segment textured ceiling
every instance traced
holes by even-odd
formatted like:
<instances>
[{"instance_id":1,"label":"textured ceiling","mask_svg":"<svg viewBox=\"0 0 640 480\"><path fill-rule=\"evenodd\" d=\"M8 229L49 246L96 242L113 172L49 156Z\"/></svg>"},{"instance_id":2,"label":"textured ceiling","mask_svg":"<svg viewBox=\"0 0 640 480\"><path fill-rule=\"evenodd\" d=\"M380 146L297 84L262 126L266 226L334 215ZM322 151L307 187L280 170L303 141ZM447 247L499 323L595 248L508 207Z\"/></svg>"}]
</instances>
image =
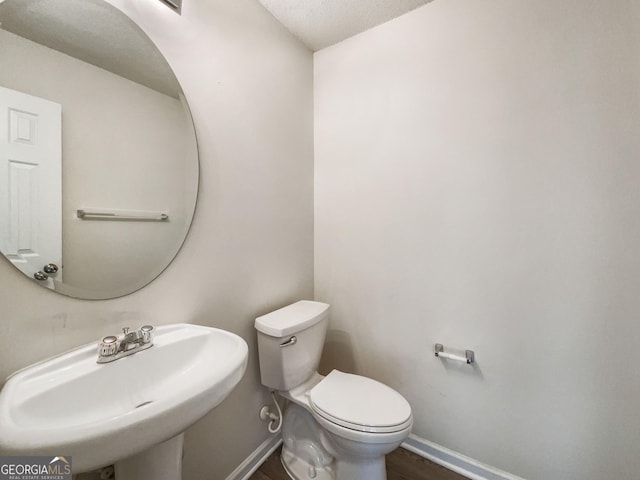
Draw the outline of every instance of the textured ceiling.
<instances>
[{"instance_id":1,"label":"textured ceiling","mask_svg":"<svg viewBox=\"0 0 640 480\"><path fill-rule=\"evenodd\" d=\"M144 33L116 9L101 0L0 0L0 21L4 29L120 75L174 97L178 96L179 88L171 70L157 49L150 47L151 43ZM257 0L290 31L313 51L326 47L394 18L429 2L431 0Z\"/></svg>"},{"instance_id":2,"label":"textured ceiling","mask_svg":"<svg viewBox=\"0 0 640 480\"><path fill-rule=\"evenodd\" d=\"M0 20L1 28L30 40L94 65L168 95L178 98L180 90L178 83L170 67L160 52L142 30L122 12L101 0L0 0Z\"/></svg>"},{"instance_id":3,"label":"textured ceiling","mask_svg":"<svg viewBox=\"0 0 640 480\"><path fill-rule=\"evenodd\" d=\"M392 19L429 2L431 0L257 0L290 31L314 52L315 51L339 42L349 37Z\"/></svg>"}]
</instances>

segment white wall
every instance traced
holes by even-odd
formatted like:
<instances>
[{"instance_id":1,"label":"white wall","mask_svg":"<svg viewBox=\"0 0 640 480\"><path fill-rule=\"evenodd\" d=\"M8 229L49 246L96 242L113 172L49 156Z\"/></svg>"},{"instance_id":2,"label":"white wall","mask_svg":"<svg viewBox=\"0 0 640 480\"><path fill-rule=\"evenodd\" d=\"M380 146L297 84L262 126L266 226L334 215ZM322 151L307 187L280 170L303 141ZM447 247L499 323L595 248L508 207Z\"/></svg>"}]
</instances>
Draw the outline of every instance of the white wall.
<instances>
[{"instance_id":1,"label":"white wall","mask_svg":"<svg viewBox=\"0 0 640 480\"><path fill-rule=\"evenodd\" d=\"M63 271L64 283L55 288L74 295L79 290L84 298L118 296L143 286L166 266L181 244L193 213L185 210L184 205L194 206L197 186L193 165L198 163L188 142L195 142L194 134L185 128L192 123L179 99L170 97L97 67L0 29L0 85L62 104L63 197L62 201ZM100 222L84 221L77 218L76 210L87 207L112 209L157 211L169 213L169 222ZM185 172L190 174L190 185L185 178Z\"/></svg>"},{"instance_id":2,"label":"white wall","mask_svg":"<svg viewBox=\"0 0 640 480\"><path fill-rule=\"evenodd\" d=\"M635 0L537 2L441 0L315 54L315 298L332 304L332 324L324 364L353 370L387 382L408 397L415 414L414 434L529 480L636 479L640 469L639 364L633 357L640 335L640 249L640 164L637 157L640 150L640 16ZM455 349L475 349L478 364L473 367L434 359L433 345L438 342Z\"/></svg>"},{"instance_id":3,"label":"white wall","mask_svg":"<svg viewBox=\"0 0 640 480\"><path fill-rule=\"evenodd\" d=\"M269 435L258 417L259 406L267 402L267 393L260 387L253 321L256 316L313 294L312 56L254 0L191 0L185 3L180 17L157 1L109 0L129 13L155 41L174 69L191 106L199 142L201 169L199 202L190 234L177 258L159 278L139 292L123 298L106 301L83 301L67 298L37 286L6 261L0 261L0 377L4 377L20 367L116 331L126 324L135 327L146 321L158 325L181 321L223 328L242 335L249 343L250 359L246 375L229 399L186 433L184 479L223 479Z\"/></svg>"}]
</instances>

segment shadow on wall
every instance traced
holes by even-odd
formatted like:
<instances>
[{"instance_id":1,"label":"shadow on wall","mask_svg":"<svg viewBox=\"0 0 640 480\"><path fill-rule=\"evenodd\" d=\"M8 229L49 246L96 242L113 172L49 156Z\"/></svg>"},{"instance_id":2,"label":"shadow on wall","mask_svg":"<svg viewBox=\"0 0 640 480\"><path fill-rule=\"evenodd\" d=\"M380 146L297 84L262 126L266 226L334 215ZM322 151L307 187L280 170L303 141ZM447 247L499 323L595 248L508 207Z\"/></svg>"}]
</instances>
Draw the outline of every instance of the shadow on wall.
<instances>
[{"instance_id":1,"label":"shadow on wall","mask_svg":"<svg viewBox=\"0 0 640 480\"><path fill-rule=\"evenodd\" d=\"M356 364L353 349L353 344L350 333L340 330L334 330L328 329L326 337L323 352L319 368L319 374L326 375L335 369L348 373L356 373Z\"/></svg>"}]
</instances>

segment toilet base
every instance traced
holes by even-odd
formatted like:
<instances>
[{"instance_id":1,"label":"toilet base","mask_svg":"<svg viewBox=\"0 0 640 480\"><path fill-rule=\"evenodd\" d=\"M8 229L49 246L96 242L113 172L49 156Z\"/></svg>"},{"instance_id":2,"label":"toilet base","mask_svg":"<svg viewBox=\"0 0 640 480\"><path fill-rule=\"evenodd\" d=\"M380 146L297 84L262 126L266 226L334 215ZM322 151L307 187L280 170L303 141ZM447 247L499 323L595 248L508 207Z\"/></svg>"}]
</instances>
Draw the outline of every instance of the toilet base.
<instances>
[{"instance_id":1,"label":"toilet base","mask_svg":"<svg viewBox=\"0 0 640 480\"><path fill-rule=\"evenodd\" d=\"M333 465L322 468L315 468L312 464L297 457L283 446L281 457L281 461L284 468L289 477L294 480L387 480L385 457L363 461L357 461L342 459L336 459Z\"/></svg>"},{"instance_id":2,"label":"toilet base","mask_svg":"<svg viewBox=\"0 0 640 480\"><path fill-rule=\"evenodd\" d=\"M329 466L322 468L316 468L312 463L304 461L295 455L284 446L283 447L281 457L281 462L286 472L292 480L335 480L335 475L332 468Z\"/></svg>"},{"instance_id":3,"label":"toilet base","mask_svg":"<svg viewBox=\"0 0 640 480\"><path fill-rule=\"evenodd\" d=\"M377 458L372 458L359 462L350 461L346 459L339 459L336 463L336 469L335 480L387 480L385 456Z\"/></svg>"},{"instance_id":4,"label":"toilet base","mask_svg":"<svg viewBox=\"0 0 640 480\"><path fill-rule=\"evenodd\" d=\"M300 406L292 403L285 410L282 429L283 444L281 458L284 469L293 480L336 480L333 467L334 459L322 445L320 428L310 413Z\"/></svg>"},{"instance_id":5,"label":"toilet base","mask_svg":"<svg viewBox=\"0 0 640 480\"><path fill-rule=\"evenodd\" d=\"M282 429L283 444L281 458L284 469L293 480L386 480L385 454L395 449L406 435L404 434L392 441L381 443L362 443L337 436L324 429L308 411L298 404L291 403L285 411Z\"/></svg>"}]
</instances>

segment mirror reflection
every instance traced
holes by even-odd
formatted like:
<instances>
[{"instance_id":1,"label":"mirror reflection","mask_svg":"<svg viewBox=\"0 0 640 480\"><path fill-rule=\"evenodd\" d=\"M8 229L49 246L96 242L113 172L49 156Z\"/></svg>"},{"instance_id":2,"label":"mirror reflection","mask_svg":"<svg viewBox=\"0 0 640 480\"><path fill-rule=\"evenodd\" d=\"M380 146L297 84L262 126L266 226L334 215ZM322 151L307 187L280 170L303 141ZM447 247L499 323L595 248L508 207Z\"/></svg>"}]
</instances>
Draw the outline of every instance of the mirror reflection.
<instances>
[{"instance_id":1,"label":"mirror reflection","mask_svg":"<svg viewBox=\"0 0 640 480\"><path fill-rule=\"evenodd\" d=\"M144 32L123 13L102 0L5 0L0 7L0 250L9 261L37 283L56 292L80 298L105 299L128 294L146 285L164 270L177 253L189 229L196 202L198 177L198 158L193 124L181 89L169 65Z\"/></svg>"}]
</instances>

